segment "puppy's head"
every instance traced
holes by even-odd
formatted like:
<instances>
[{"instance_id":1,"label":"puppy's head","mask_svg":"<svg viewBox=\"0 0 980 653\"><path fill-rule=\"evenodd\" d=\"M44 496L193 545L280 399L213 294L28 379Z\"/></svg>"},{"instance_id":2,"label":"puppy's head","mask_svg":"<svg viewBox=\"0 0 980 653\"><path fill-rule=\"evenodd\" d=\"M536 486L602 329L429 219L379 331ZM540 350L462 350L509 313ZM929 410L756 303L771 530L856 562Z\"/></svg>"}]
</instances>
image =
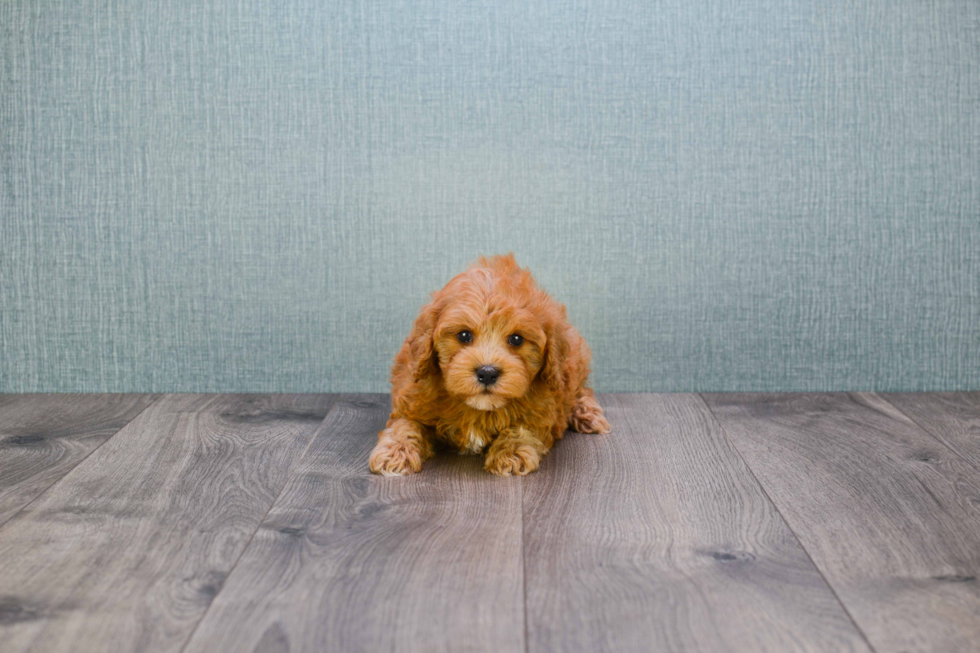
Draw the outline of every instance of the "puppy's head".
<instances>
[{"instance_id":1,"label":"puppy's head","mask_svg":"<svg viewBox=\"0 0 980 653\"><path fill-rule=\"evenodd\" d=\"M544 383L557 390L563 382L562 365L568 349L564 334L565 310L536 286L529 272L518 267L512 255L481 258L475 266L451 280L421 312L410 339L416 382L427 377L441 382L447 391L475 409L487 411L499 409L512 400L527 395L535 383Z\"/></svg>"}]
</instances>

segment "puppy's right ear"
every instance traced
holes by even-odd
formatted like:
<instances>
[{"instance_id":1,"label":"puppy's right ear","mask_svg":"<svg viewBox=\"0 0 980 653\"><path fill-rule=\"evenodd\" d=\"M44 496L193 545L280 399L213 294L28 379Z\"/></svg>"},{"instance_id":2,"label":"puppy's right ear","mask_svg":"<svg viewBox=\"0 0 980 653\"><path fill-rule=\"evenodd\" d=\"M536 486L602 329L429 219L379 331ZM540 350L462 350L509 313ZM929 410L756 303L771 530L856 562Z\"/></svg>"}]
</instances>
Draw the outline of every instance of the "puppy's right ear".
<instances>
[{"instance_id":1,"label":"puppy's right ear","mask_svg":"<svg viewBox=\"0 0 980 653\"><path fill-rule=\"evenodd\" d=\"M434 349L434 331L440 310L437 300L425 305L416 320L408 339L414 367L413 372L413 378L416 383L424 377L434 375L438 370L438 356Z\"/></svg>"}]
</instances>

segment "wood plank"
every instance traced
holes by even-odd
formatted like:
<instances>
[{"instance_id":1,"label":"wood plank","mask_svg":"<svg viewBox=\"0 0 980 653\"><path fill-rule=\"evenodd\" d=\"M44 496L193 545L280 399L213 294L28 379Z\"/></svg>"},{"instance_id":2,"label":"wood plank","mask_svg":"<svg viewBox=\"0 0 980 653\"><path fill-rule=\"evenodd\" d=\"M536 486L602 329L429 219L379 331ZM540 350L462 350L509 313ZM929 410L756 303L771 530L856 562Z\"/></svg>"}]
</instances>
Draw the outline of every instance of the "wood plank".
<instances>
[{"instance_id":1,"label":"wood plank","mask_svg":"<svg viewBox=\"0 0 980 653\"><path fill-rule=\"evenodd\" d=\"M70 471L81 461L152 403L159 395L141 394L0 394L0 525Z\"/></svg>"},{"instance_id":2,"label":"wood plank","mask_svg":"<svg viewBox=\"0 0 980 653\"><path fill-rule=\"evenodd\" d=\"M547 457L539 472L525 478L524 519L529 651L682 651L868 651L866 642L697 395L604 395L599 398L615 431L609 436L568 434Z\"/></svg>"},{"instance_id":3,"label":"wood plank","mask_svg":"<svg viewBox=\"0 0 980 653\"><path fill-rule=\"evenodd\" d=\"M185 642L275 499L334 400L328 395L166 395L153 404L43 495L12 518L0 532L0 637L4 651L176 651Z\"/></svg>"},{"instance_id":4,"label":"wood plank","mask_svg":"<svg viewBox=\"0 0 980 653\"><path fill-rule=\"evenodd\" d=\"M980 392L956 392L952 393L914 393L906 394L892 393L880 395L917 423L921 427L980 470Z\"/></svg>"},{"instance_id":5,"label":"wood plank","mask_svg":"<svg viewBox=\"0 0 980 653\"><path fill-rule=\"evenodd\" d=\"M368 473L368 456L391 408L387 395L352 395L340 400L191 640L186 651L524 651L521 546L521 478L498 478L483 471L481 458L444 453L427 462L422 472L408 477L386 478Z\"/></svg>"},{"instance_id":6,"label":"wood plank","mask_svg":"<svg viewBox=\"0 0 980 653\"><path fill-rule=\"evenodd\" d=\"M737 448L873 646L879 651L976 651L980 633L980 483L976 470L875 394L847 394L745 395L705 395L706 400Z\"/></svg>"}]
</instances>

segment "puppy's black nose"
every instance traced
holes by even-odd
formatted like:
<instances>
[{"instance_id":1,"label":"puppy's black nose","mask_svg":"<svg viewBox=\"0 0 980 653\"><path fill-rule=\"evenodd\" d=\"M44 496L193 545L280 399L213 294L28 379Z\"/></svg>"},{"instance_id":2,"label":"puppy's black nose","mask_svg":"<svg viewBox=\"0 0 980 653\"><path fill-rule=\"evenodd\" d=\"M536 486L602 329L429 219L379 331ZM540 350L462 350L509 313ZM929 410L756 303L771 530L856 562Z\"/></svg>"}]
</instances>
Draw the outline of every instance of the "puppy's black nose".
<instances>
[{"instance_id":1,"label":"puppy's black nose","mask_svg":"<svg viewBox=\"0 0 980 653\"><path fill-rule=\"evenodd\" d=\"M500 375L500 371L497 367L486 365L476 369L476 376L479 383L488 387L496 383Z\"/></svg>"}]
</instances>

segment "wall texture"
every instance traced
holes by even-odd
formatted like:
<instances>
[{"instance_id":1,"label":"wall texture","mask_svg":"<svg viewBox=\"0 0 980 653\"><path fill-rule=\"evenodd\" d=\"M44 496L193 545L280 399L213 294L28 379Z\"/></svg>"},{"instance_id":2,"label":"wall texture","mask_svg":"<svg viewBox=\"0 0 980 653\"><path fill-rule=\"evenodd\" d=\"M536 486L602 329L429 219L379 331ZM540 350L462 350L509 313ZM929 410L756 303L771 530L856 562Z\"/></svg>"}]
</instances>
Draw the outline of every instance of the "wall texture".
<instances>
[{"instance_id":1,"label":"wall texture","mask_svg":"<svg viewBox=\"0 0 980 653\"><path fill-rule=\"evenodd\" d=\"M513 250L560 301L594 348L594 386L601 391L899 389L980 388L980 4L974 0L671 0L518 2L462 0L395 2L296 0L158 2L151 0L0 2L0 391L385 391L390 361L426 296L479 254Z\"/></svg>"}]
</instances>

